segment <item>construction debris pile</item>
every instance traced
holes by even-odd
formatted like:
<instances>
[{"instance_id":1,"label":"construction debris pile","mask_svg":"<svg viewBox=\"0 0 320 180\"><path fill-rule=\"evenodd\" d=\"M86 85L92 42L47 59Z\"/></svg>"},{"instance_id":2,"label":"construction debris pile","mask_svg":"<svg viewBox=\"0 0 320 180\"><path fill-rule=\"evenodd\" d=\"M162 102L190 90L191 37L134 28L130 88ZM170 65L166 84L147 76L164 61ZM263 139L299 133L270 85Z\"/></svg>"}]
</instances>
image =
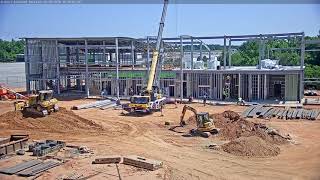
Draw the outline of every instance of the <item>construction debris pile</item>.
<instances>
[{"instance_id":1,"label":"construction debris pile","mask_svg":"<svg viewBox=\"0 0 320 180\"><path fill-rule=\"evenodd\" d=\"M273 117L277 117L279 119L299 119L316 120L320 113L320 110L315 109L307 110L309 109L295 108L283 108L269 107L265 107L261 105L257 105L259 106L251 106L246 109L242 114L242 117L254 118L255 117L266 119L269 119Z\"/></svg>"},{"instance_id":2,"label":"construction debris pile","mask_svg":"<svg viewBox=\"0 0 320 180\"><path fill-rule=\"evenodd\" d=\"M90 120L83 118L64 108L60 108L60 111L52 114L49 116L38 118L34 118L22 113L21 111L11 111L0 115L0 129L28 130L32 131L33 130L40 130L43 132L73 132L75 131L84 132L92 130L97 131L103 130L102 126Z\"/></svg>"},{"instance_id":3,"label":"construction debris pile","mask_svg":"<svg viewBox=\"0 0 320 180\"><path fill-rule=\"evenodd\" d=\"M224 151L235 155L242 156L260 156L258 157L274 156L280 154L280 149L276 146L279 145L288 143L291 138L289 135L284 135L276 130L265 125L260 123L254 123L241 118L239 114L235 112L231 111L226 111L219 114L213 114L209 116L214 120L215 126L220 129L220 130L217 136L218 138L229 141L231 141L227 143L222 145L221 148ZM188 121L190 123L194 122L195 117L190 117Z\"/></svg>"}]
</instances>

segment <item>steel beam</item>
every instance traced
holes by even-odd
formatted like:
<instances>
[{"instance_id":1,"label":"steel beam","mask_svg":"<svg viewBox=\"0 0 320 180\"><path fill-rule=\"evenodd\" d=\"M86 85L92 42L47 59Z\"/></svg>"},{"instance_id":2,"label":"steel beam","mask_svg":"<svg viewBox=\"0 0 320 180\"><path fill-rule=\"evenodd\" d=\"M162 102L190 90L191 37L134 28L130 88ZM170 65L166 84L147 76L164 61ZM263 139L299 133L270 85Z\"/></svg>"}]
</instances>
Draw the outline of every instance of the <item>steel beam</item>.
<instances>
[{"instance_id":1,"label":"steel beam","mask_svg":"<svg viewBox=\"0 0 320 180\"><path fill-rule=\"evenodd\" d=\"M132 66L132 70L134 69L134 65L135 64L134 60L135 62L134 57L134 41L131 41L131 52Z\"/></svg>"},{"instance_id":2,"label":"steel beam","mask_svg":"<svg viewBox=\"0 0 320 180\"><path fill-rule=\"evenodd\" d=\"M226 67L226 36L224 36L224 42L223 55L224 69L225 71Z\"/></svg>"},{"instance_id":3,"label":"steel beam","mask_svg":"<svg viewBox=\"0 0 320 180\"><path fill-rule=\"evenodd\" d=\"M89 93L89 87L88 83L89 85L88 78L88 72L89 74L88 66L88 55L87 40L85 40L85 64L86 68L85 75L85 84L86 94L88 98L90 94Z\"/></svg>"},{"instance_id":4,"label":"steel beam","mask_svg":"<svg viewBox=\"0 0 320 180\"><path fill-rule=\"evenodd\" d=\"M304 97L304 80L303 82L304 78L304 66L305 50L305 37L304 32L301 38L301 52L300 56L301 54L300 70L301 70L300 75L300 93L299 102L301 102L303 97Z\"/></svg>"},{"instance_id":5,"label":"steel beam","mask_svg":"<svg viewBox=\"0 0 320 180\"><path fill-rule=\"evenodd\" d=\"M231 67L231 40L229 40L228 54L228 65L230 69Z\"/></svg>"},{"instance_id":6,"label":"steel beam","mask_svg":"<svg viewBox=\"0 0 320 180\"><path fill-rule=\"evenodd\" d=\"M181 60L180 73L180 100L182 103L183 95L183 59L184 55L183 52L184 54L183 46L183 42L182 44L183 40L183 38L184 37L180 36L180 56Z\"/></svg>"},{"instance_id":7,"label":"steel beam","mask_svg":"<svg viewBox=\"0 0 320 180\"><path fill-rule=\"evenodd\" d=\"M193 69L193 57L194 53L193 55L194 50L194 46L192 45L194 45L194 41L192 37L191 39L191 69Z\"/></svg>"},{"instance_id":8,"label":"steel beam","mask_svg":"<svg viewBox=\"0 0 320 180\"><path fill-rule=\"evenodd\" d=\"M55 48L56 52L55 57L56 55L56 59L57 65L56 63L57 78L57 83L56 81L57 89L57 93L60 94L60 65L59 54L58 41L56 40L55 42L56 46Z\"/></svg>"},{"instance_id":9,"label":"steel beam","mask_svg":"<svg viewBox=\"0 0 320 180\"><path fill-rule=\"evenodd\" d=\"M26 38L26 43L24 51L25 57L25 62L26 78L26 89L29 94L31 93L30 84L30 78L29 80L31 68L30 63L29 53L28 48L29 50L29 44L27 39Z\"/></svg>"},{"instance_id":10,"label":"steel beam","mask_svg":"<svg viewBox=\"0 0 320 180\"><path fill-rule=\"evenodd\" d=\"M118 38L115 39L116 49L116 81L117 87L116 92L118 100L119 98L119 85L120 87L119 80L119 55L118 42Z\"/></svg>"}]
</instances>

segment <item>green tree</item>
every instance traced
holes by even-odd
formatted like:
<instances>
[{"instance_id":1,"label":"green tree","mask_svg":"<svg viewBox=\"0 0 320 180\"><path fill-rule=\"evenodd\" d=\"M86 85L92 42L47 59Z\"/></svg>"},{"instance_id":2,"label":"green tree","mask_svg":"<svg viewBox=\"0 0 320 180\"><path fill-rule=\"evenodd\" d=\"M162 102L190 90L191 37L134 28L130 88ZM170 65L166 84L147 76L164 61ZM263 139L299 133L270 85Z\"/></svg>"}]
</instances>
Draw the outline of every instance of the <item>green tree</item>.
<instances>
[{"instance_id":1,"label":"green tree","mask_svg":"<svg viewBox=\"0 0 320 180\"><path fill-rule=\"evenodd\" d=\"M24 44L25 44L23 40L16 41L12 39L11 41L7 41L3 40L0 39L0 62L14 62L16 59L16 55L18 54L22 54L24 51Z\"/></svg>"}]
</instances>

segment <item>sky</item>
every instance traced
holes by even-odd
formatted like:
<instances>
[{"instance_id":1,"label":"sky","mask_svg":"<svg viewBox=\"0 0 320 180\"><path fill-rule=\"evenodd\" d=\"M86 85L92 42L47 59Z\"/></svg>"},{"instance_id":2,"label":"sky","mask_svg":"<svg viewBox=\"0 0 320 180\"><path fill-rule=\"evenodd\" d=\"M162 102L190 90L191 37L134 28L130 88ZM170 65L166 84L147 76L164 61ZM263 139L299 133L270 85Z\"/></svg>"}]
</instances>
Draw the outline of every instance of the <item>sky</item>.
<instances>
[{"instance_id":1,"label":"sky","mask_svg":"<svg viewBox=\"0 0 320 180\"><path fill-rule=\"evenodd\" d=\"M162 4L87 4L59 5L55 4L51 5L47 4L35 5L16 5L0 4L0 38L8 40L24 37L72 37L121 36L141 38L152 35L156 35L157 33L162 10ZM176 37L180 35L206 36L274 33L295 32L304 32L310 36L318 35L320 30L320 4L286 4L282 5L276 4L243 4L239 5L233 4L169 4L164 31L164 37Z\"/></svg>"}]
</instances>

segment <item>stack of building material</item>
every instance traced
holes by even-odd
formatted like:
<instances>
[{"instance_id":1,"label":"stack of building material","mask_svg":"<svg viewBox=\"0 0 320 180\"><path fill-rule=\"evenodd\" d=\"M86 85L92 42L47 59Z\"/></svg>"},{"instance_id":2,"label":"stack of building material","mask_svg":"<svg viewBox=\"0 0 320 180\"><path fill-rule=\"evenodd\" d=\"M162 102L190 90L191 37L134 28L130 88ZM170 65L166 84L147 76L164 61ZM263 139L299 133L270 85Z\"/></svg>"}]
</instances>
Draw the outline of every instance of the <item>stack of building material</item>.
<instances>
[{"instance_id":1,"label":"stack of building material","mask_svg":"<svg viewBox=\"0 0 320 180\"><path fill-rule=\"evenodd\" d=\"M61 163L60 162L52 161L46 161L48 162L44 162L35 166L31 167L27 169L17 173L20 176L34 176L40 173L57 166L61 165Z\"/></svg>"},{"instance_id":2,"label":"stack of building material","mask_svg":"<svg viewBox=\"0 0 320 180\"><path fill-rule=\"evenodd\" d=\"M47 140L43 142L38 142L33 145L30 145L29 147L29 151L32 151L34 156L42 156L47 154L53 152L57 151L66 146L66 143L62 141L48 140Z\"/></svg>"},{"instance_id":3,"label":"stack of building material","mask_svg":"<svg viewBox=\"0 0 320 180\"><path fill-rule=\"evenodd\" d=\"M52 161L48 161L44 162L39 160L30 160L32 161L23 162L12 167L7 168L3 169L0 170L0 173L9 174L9 175L16 174L20 176L34 176L47 170L60 165L62 164L60 162Z\"/></svg>"},{"instance_id":4,"label":"stack of building material","mask_svg":"<svg viewBox=\"0 0 320 180\"><path fill-rule=\"evenodd\" d=\"M126 165L129 165L134 166L140 168L142 168L153 171L158 169L162 167L163 166L163 162L155 160L145 158L134 155L130 155L130 156L123 157L119 156L110 156L102 158L97 158L91 163L94 164L105 164L116 163L114 164L122 163Z\"/></svg>"},{"instance_id":5,"label":"stack of building material","mask_svg":"<svg viewBox=\"0 0 320 180\"><path fill-rule=\"evenodd\" d=\"M12 175L29 168L37 165L43 162L39 160L30 160L32 161L23 162L15 166L6 168L0 170L0 173Z\"/></svg>"},{"instance_id":6,"label":"stack of building material","mask_svg":"<svg viewBox=\"0 0 320 180\"><path fill-rule=\"evenodd\" d=\"M76 106L73 106L72 109L75 110L85 109L92 108L100 108L116 104L114 101L108 100L101 100L103 101L98 101L91 103L84 104Z\"/></svg>"},{"instance_id":7,"label":"stack of building material","mask_svg":"<svg viewBox=\"0 0 320 180\"><path fill-rule=\"evenodd\" d=\"M254 106L249 106L242 114L243 117L253 118L256 117L265 119L269 119L273 117L277 117L279 119L301 119L316 120L320 113L320 110L312 110L296 108L284 108L286 109L280 108L272 107Z\"/></svg>"},{"instance_id":8,"label":"stack of building material","mask_svg":"<svg viewBox=\"0 0 320 180\"><path fill-rule=\"evenodd\" d=\"M94 164L107 164L116 163L120 163L122 159L122 157L120 156L107 156L109 157L97 158L91 163Z\"/></svg>"},{"instance_id":9,"label":"stack of building material","mask_svg":"<svg viewBox=\"0 0 320 180\"><path fill-rule=\"evenodd\" d=\"M123 164L130 165L137 167L146 169L151 170L153 171L158 169L162 167L163 163L160 161L149 159L145 159L147 158L131 155L133 156L128 156L123 158Z\"/></svg>"},{"instance_id":10,"label":"stack of building material","mask_svg":"<svg viewBox=\"0 0 320 180\"><path fill-rule=\"evenodd\" d=\"M251 106L247 108L246 109L244 112L243 110L242 117L248 117L248 116L250 113L256 106Z\"/></svg>"},{"instance_id":11,"label":"stack of building material","mask_svg":"<svg viewBox=\"0 0 320 180\"><path fill-rule=\"evenodd\" d=\"M261 113L261 109L264 107L261 105L257 105L259 106L254 106L254 110L253 108L248 115L247 116L247 117L252 118L256 116L256 115Z\"/></svg>"}]
</instances>

